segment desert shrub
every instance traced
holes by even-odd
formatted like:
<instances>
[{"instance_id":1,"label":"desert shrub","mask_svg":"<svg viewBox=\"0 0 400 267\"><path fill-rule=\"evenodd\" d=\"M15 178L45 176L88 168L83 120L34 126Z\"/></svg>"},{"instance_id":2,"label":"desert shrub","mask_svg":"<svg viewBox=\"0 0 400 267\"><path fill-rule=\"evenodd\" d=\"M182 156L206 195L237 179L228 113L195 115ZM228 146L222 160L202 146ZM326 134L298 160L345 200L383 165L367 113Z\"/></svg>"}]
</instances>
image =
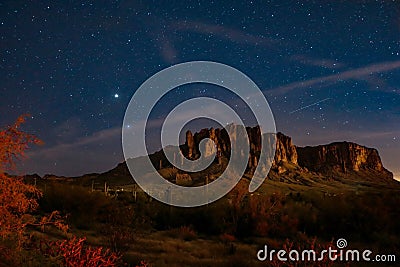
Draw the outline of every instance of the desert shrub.
<instances>
[{"instance_id":1,"label":"desert shrub","mask_svg":"<svg viewBox=\"0 0 400 267\"><path fill-rule=\"evenodd\" d=\"M119 211L119 206L117 201L108 198L100 192L89 192L88 189L80 186L55 183L48 185L44 194L40 202L40 206L44 212L49 212L53 210L59 210L62 214L67 215L67 219L70 224L82 229L88 229L94 226L96 222L109 222L112 220L124 220L124 214L115 215L115 213Z\"/></svg>"},{"instance_id":2,"label":"desert shrub","mask_svg":"<svg viewBox=\"0 0 400 267\"><path fill-rule=\"evenodd\" d=\"M302 206L311 206L308 218L300 214L307 214L306 210L298 212L299 221L302 225L302 229L306 229L308 234L316 235L322 238L328 239L332 238L332 235L339 236L345 236L350 239L365 242L374 242L374 232L385 233L397 235L398 227L393 223L398 216L397 208L400 203L396 201L393 195L387 198L383 195L373 193L369 193L364 195L340 194L323 197L306 199L307 203Z\"/></svg>"},{"instance_id":3,"label":"desert shrub","mask_svg":"<svg viewBox=\"0 0 400 267\"><path fill-rule=\"evenodd\" d=\"M118 201L110 200L108 204L102 209L98 213L98 218L100 222L113 226L118 226L129 227L133 226L136 219L135 214L134 208L130 205L122 205Z\"/></svg>"},{"instance_id":4,"label":"desert shrub","mask_svg":"<svg viewBox=\"0 0 400 267\"><path fill-rule=\"evenodd\" d=\"M361 241L369 242L374 241L381 242L387 246L391 244L391 240L399 239L400 235L400 231L398 227L398 222L400 218L398 210L400 203L398 194L393 194L389 192L387 193L362 195L352 198L351 201L352 205L349 207L351 216L347 220L351 221L354 232L351 236Z\"/></svg>"},{"instance_id":5,"label":"desert shrub","mask_svg":"<svg viewBox=\"0 0 400 267\"><path fill-rule=\"evenodd\" d=\"M42 254L47 256L56 264L60 266L71 267L109 267L118 266L120 263L121 255L112 252L108 249L104 249L101 247L93 247L85 244L86 239L74 237L68 240L52 241L44 243L40 247Z\"/></svg>"},{"instance_id":6,"label":"desert shrub","mask_svg":"<svg viewBox=\"0 0 400 267\"><path fill-rule=\"evenodd\" d=\"M155 202L148 209L147 215L151 220L155 229L162 230L167 230L173 228L178 228L186 225L190 225L199 233L210 235L219 234L223 232L226 227L227 207L221 200L207 206L199 207L190 209L171 207L161 203Z\"/></svg>"},{"instance_id":7,"label":"desert shrub","mask_svg":"<svg viewBox=\"0 0 400 267\"><path fill-rule=\"evenodd\" d=\"M197 234L192 227L188 226L183 226L178 229L179 237L184 240L187 241L193 240L197 238Z\"/></svg>"},{"instance_id":8,"label":"desert shrub","mask_svg":"<svg viewBox=\"0 0 400 267\"><path fill-rule=\"evenodd\" d=\"M14 124L0 131L0 235L1 239L0 246L0 258L2 263L9 266L28 266L35 261L37 262L41 255L36 255L29 252L26 248L30 241L27 231L27 226L37 226L54 225L67 231L67 228L60 219L58 212L54 211L48 216L44 216L38 220L33 212L37 210L38 206L38 199L42 196L42 192L33 185L26 184L22 178L12 177L3 173L7 170L15 170L15 161L24 157L25 150L28 149L30 144L39 144L42 142L35 137L22 131L21 127L27 116L20 116ZM45 266L42 262L40 265Z\"/></svg>"},{"instance_id":9,"label":"desert shrub","mask_svg":"<svg viewBox=\"0 0 400 267\"><path fill-rule=\"evenodd\" d=\"M181 227L173 229L169 231L169 236L174 238L178 238L186 241L190 241L195 239L197 238L197 234L193 228L194 227L188 226L181 226Z\"/></svg>"},{"instance_id":10,"label":"desert shrub","mask_svg":"<svg viewBox=\"0 0 400 267\"><path fill-rule=\"evenodd\" d=\"M261 236L266 236L267 234L272 232L272 226L275 222L275 229L277 224L276 222L280 223L279 220L281 216L283 196L279 194L275 194L271 196L267 195L260 195L250 198L249 203L249 210L252 223L254 227L254 231L253 234ZM280 228L277 232L283 231Z\"/></svg>"},{"instance_id":11,"label":"desert shrub","mask_svg":"<svg viewBox=\"0 0 400 267\"><path fill-rule=\"evenodd\" d=\"M200 233L208 235L218 235L223 233L227 231L230 226L229 221L229 206L226 199L222 199L208 206L200 208L192 223L195 229Z\"/></svg>"},{"instance_id":12,"label":"desert shrub","mask_svg":"<svg viewBox=\"0 0 400 267\"><path fill-rule=\"evenodd\" d=\"M295 197L294 199L290 199L285 205L286 214L297 221L297 230L306 233L310 235L316 235L319 227L318 214L318 210L311 203L300 200Z\"/></svg>"},{"instance_id":13,"label":"desert shrub","mask_svg":"<svg viewBox=\"0 0 400 267\"><path fill-rule=\"evenodd\" d=\"M0 266L5 267L14 266L35 267L39 266L43 267L47 267L54 266L49 260L49 259L37 251L25 248L25 244L23 250L7 249L3 247L0 248L0 256L1 254Z\"/></svg>"},{"instance_id":14,"label":"desert shrub","mask_svg":"<svg viewBox=\"0 0 400 267\"><path fill-rule=\"evenodd\" d=\"M29 213L37 209L38 205L37 200L42 193L33 186L24 184L21 179L8 177L5 175L0 173L0 234L3 239L15 239L20 242L27 225L36 221Z\"/></svg>"},{"instance_id":15,"label":"desert shrub","mask_svg":"<svg viewBox=\"0 0 400 267\"><path fill-rule=\"evenodd\" d=\"M135 240L135 234L133 229L129 227L117 225L111 225L105 224L100 232L104 237L106 239L107 247L112 248L110 249L114 252L125 252L134 244Z\"/></svg>"},{"instance_id":16,"label":"desert shrub","mask_svg":"<svg viewBox=\"0 0 400 267\"><path fill-rule=\"evenodd\" d=\"M33 217L28 214L38 208L38 199L42 194L36 187L25 184L21 178L11 177L7 176L4 172L15 167L15 161L24 157L25 150L29 148L29 144L38 144L42 142L37 138L20 130L20 128L25 121L26 116L20 116L14 124L0 131L0 235L2 239L14 239L21 245L23 235L25 231L26 225L35 221Z\"/></svg>"},{"instance_id":17,"label":"desert shrub","mask_svg":"<svg viewBox=\"0 0 400 267\"><path fill-rule=\"evenodd\" d=\"M245 238L249 236L259 236L286 237L292 235L297 232L298 226L298 219L290 214L286 207L287 197L280 193L266 194L261 194L247 195L238 193L240 194L233 195L230 208L232 216L231 224L232 224L233 233L240 238Z\"/></svg>"}]
</instances>

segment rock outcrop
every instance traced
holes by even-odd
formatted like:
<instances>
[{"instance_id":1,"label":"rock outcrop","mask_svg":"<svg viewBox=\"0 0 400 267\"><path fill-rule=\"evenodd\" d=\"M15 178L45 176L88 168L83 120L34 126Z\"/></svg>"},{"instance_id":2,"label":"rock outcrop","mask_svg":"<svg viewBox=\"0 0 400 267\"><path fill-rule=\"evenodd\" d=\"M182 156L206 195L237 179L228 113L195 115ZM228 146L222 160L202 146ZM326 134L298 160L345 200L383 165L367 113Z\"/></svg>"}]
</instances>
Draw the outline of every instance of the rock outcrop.
<instances>
[{"instance_id":1,"label":"rock outcrop","mask_svg":"<svg viewBox=\"0 0 400 267\"><path fill-rule=\"evenodd\" d=\"M229 157L231 150L231 146L228 134L225 130L210 128L212 129L203 129L199 132L193 135L191 131L187 131L186 136L186 149L188 158L193 159L199 157L199 142L205 138L209 138L205 145L205 157L209 156L215 153L218 155ZM264 138L263 140L267 142L276 141L276 150L274 164L276 165L282 162L288 162L293 164L297 164L298 159L296 148L293 144L291 138L281 133L277 133L276 138ZM253 167L257 165L259 156L261 149L261 134L260 129L257 125L256 127L247 127L246 129L249 139L250 150L249 167ZM231 128L230 130L232 135L234 141L238 132Z\"/></svg>"},{"instance_id":2,"label":"rock outcrop","mask_svg":"<svg viewBox=\"0 0 400 267\"><path fill-rule=\"evenodd\" d=\"M197 153L195 152L196 150L196 144L195 144L193 135L191 131L188 131L186 134L186 144L188 148L188 158L193 159Z\"/></svg>"},{"instance_id":3,"label":"rock outcrop","mask_svg":"<svg viewBox=\"0 0 400 267\"><path fill-rule=\"evenodd\" d=\"M291 138L281 133L277 133L275 138L268 138L268 136L263 135L263 141L269 142L276 141L276 149L271 170L281 174L288 170L286 168L286 163L305 172L310 171L326 175L336 173L341 173L345 175L351 172L353 174L359 172L367 173L370 172L389 179L393 178L392 173L384 168L381 159L377 150L349 142L338 142L327 145L300 147L294 145ZM231 146L227 132L223 129L204 129L193 135L189 130L186 134L187 139L183 150L187 152L187 156L192 159L200 157L199 148L200 141L206 138L211 138L206 142L205 149L205 156L209 156L215 153L219 156L229 157L231 150ZM261 134L260 129L257 125L256 127L247 127L246 130L249 138L250 150L248 169L250 171L254 170L257 164L266 164L258 161L261 149ZM237 133L234 128L229 128L235 141Z\"/></svg>"},{"instance_id":4,"label":"rock outcrop","mask_svg":"<svg viewBox=\"0 0 400 267\"><path fill-rule=\"evenodd\" d=\"M276 144L275 160L275 164L279 164L281 162L288 162L294 164L298 164L298 155L297 151L296 146L293 145L292 140L291 138L281 133L277 133Z\"/></svg>"},{"instance_id":5,"label":"rock outcrop","mask_svg":"<svg viewBox=\"0 0 400 267\"><path fill-rule=\"evenodd\" d=\"M388 176L392 175L389 171L384 168L381 159L377 150L349 142L338 142L330 144L311 147L310 146L304 147L297 147L298 159L299 166L303 166L312 171L323 173L338 172L346 173L351 172L368 171L379 172Z\"/></svg>"}]
</instances>

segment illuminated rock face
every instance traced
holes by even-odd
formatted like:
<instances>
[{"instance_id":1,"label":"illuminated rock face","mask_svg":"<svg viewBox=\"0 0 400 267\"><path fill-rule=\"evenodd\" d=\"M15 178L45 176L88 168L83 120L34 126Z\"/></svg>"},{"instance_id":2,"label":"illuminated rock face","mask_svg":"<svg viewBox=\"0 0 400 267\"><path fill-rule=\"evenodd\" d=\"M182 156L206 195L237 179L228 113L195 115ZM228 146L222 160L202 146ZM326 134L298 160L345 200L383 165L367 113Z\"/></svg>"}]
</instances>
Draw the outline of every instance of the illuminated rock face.
<instances>
[{"instance_id":1,"label":"illuminated rock face","mask_svg":"<svg viewBox=\"0 0 400 267\"><path fill-rule=\"evenodd\" d=\"M189 159L193 159L195 157L195 153L196 145L194 141L193 135L191 131L188 131L186 134L186 144L188 148L188 155L187 155Z\"/></svg>"},{"instance_id":2,"label":"illuminated rock face","mask_svg":"<svg viewBox=\"0 0 400 267\"><path fill-rule=\"evenodd\" d=\"M205 138L211 139L205 142L204 156L207 157L215 153L218 155L229 157L231 150L231 146L228 134L223 130L210 128L212 129L203 129L199 132L193 135L189 130L186 134L187 157L191 159L199 157L199 142ZM277 133L276 138L264 138L264 142L268 142L268 147L270 146L270 142L274 142L276 139L276 150L273 167L282 162L288 162L297 165L298 158L296 148L293 144L291 138L281 133ZM259 127L248 127L246 128L249 140L250 147L249 168L253 168L257 166L258 160L258 156L261 150L261 136ZM233 124L229 129L232 138L234 141L237 136L237 133ZM264 164L261 161L260 164Z\"/></svg>"},{"instance_id":3,"label":"illuminated rock face","mask_svg":"<svg viewBox=\"0 0 400 267\"><path fill-rule=\"evenodd\" d=\"M216 130L213 128L211 128L209 132L209 139L211 139L207 141L205 145L205 157L208 157L214 154L215 153L217 153L218 148L219 140L216 134ZM221 149L222 148L218 149L221 150Z\"/></svg>"},{"instance_id":4,"label":"illuminated rock face","mask_svg":"<svg viewBox=\"0 0 400 267\"><path fill-rule=\"evenodd\" d=\"M296 147L292 144L292 139L289 137L281 133L277 133L277 141L275 157L275 163L277 164L281 162L287 162L295 164L298 164L298 156Z\"/></svg>"},{"instance_id":5,"label":"illuminated rock face","mask_svg":"<svg viewBox=\"0 0 400 267\"><path fill-rule=\"evenodd\" d=\"M387 172L382 163L377 149L369 148L354 143L346 142L338 142L327 145L323 145L312 147L297 148L299 158L298 162L300 166L303 166L310 170L318 172L326 172L331 170L344 172L353 171L368 170L382 172Z\"/></svg>"},{"instance_id":6,"label":"illuminated rock face","mask_svg":"<svg viewBox=\"0 0 400 267\"><path fill-rule=\"evenodd\" d=\"M393 178L393 174L384 168L381 159L377 150L349 142L338 142L326 145L322 145L311 147L298 147L293 144L291 138L281 133L277 133L275 138L271 138L267 136L263 139L266 143L276 142L276 150L271 170L282 174L287 170L285 162L305 172L310 171L329 175L333 172L338 172L343 174L352 173L363 172L363 175L369 172L374 175L378 175L389 179ZM205 138L210 138L205 143L205 156L210 156L215 153L220 156L229 157L231 150L231 146L228 135L225 130L210 128L212 129L204 129L193 135L189 130L186 134L187 139L185 144L188 158L194 159L200 156L198 148L201 140ZM258 157L261 150L261 136L259 127L249 127L246 128L249 139L250 149L250 153L248 163L248 170L254 171L258 164L266 165L266 162L260 162ZM234 141L237 134L233 125L230 129Z\"/></svg>"}]
</instances>

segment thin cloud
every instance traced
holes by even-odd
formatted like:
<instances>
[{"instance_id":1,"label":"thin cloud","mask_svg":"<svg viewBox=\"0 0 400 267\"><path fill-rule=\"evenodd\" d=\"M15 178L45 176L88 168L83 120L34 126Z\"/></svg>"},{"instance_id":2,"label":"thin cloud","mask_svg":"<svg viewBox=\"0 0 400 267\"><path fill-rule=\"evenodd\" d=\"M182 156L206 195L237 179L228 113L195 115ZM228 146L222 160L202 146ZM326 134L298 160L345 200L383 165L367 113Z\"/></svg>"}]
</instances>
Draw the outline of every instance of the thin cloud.
<instances>
[{"instance_id":1,"label":"thin cloud","mask_svg":"<svg viewBox=\"0 0 400 267\"><path fill-rule=\"evenodd\" d=\"M118 127L99 131L90 136L78 139L69 143L59 144L49 147L40 147L26 154L27 158L20 165L18 169L26 173L38 173L42 175L47 173L51 173L59 175L74 176L80 175L89 172L98 172L107 171L123 160L121 146L121 128Z\"/></svg>"},{"instance_id":2,"label":"thin cloud","mask_svg":"<svg viewBox=\"0 0 400 267\"><path fill-rule=\"evenodd\" d=\"M399 93L399 89L396 88L388 84L388 82L381 78L376 75L372 75L374 76L365 77L364 80L368 83L369 87L370 90L375 91L381 91L391 93Z\"/></svg>"},{"instance_id":3,"label":"thin cloud","mask_svg":"<svg viewBox=\"0 0 400 267\"><path fill-rule=\"evenodd\" d=\"M330 69L337 69L341 68L345 66L345 64L339 62L334 60L328 59L313 58L303 55L295 55L290 57L290 60L298 62L304 65L307 65L320 67Z\"/></svg>"},{"instance_id":4,"label":"thin cloud","mask_svg":"<svg viewBox=\"0 0 400 267\"><path fill-rule=\"evenodd\" d=\"M158 29L154 28L154 32L150 32L151 39L155 42L159 49L160 54L164 61L170 64L173 64L178 62L179 61L178 52L174 45L173 41L171 37L165 29L160 26L162 25L158 25Z\"/></svg>"},{"instance_id":5,"label":"thin cloud","mask_svg":"<svg viewBox=\"0 0 400 267\"><path fill-rule=\"evenodd\" d=\"M373 64L363 67L341 72L339 73L330 75L293 83L275 88L267 91L267 93L274 95L278 95L285 94L293 90L301 88L309 87L317 85L327 85L338 82L338 81L353 80L365 79L365 77L373 75L377 73L381 73L386 72L400 68L400 61L393 61L389 62L385 62Z\"/></svg>"},{"instance_id":6,"label":"thin cloud","mask_svg":"<svg viewBox=\"0 0 400 267\"><path fill-rule=\"evenodd\" d=\"M47 158L51 158L57 155L62 154L69 150L72 150L86 146L92 145L103 144L110 140L115 138L121 135L121 128L112 128L110 129L102 130L97 132L90 136L78 139L77 141L65 144L60 144L47 148L39 149L36 151L28 152L27 155L29 157L34 157L43 156Z\"/></svg>"},{"instance_id":7,"label":"thin cloud","mask_svg":"<svg viewBox=\"0 0 400 267\"><path fill-rule=\"evenodd\" d=\"M234 29L219 25L208 24L199 22L191 21L181 21L172 25L175 30L196 32L209 35L214 35L224 39L226 39L236 43L240 43L270 47L272 47L280 43L279 41L274 39L261 36L252 35L239 30Z\"/></svg>"}]
</instances>

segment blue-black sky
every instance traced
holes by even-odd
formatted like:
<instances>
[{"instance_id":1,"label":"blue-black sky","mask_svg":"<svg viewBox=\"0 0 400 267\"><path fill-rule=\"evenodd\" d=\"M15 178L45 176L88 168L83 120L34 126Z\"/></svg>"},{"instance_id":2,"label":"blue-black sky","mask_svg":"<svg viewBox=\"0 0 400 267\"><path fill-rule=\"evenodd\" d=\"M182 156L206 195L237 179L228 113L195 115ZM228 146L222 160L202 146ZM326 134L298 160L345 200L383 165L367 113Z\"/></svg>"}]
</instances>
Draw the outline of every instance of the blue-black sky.
<instances>
[{"instance_id":1,"label":"blue-black sky","mask_svg":"<svg viewBox=\"0 0 400 267\"><path fill-rule=\"evenodd\" d=\"M33 117L24 128L45 140L46 145L34 149L28 154L30 158L20 167L22 171L71 175L108 170L123 160L120 138L123 116L128 103L134 92L148 77L173 64L195 60L210 60L230 65L245 73L257 83L269 101L276 120L277 129L291 136L298 145L311 145L346 140L378 148L387 168L400 174L400 3L396 1L281 1L242 2L220 1L90 1L83 3L72 1L1 1L0 6L0 125L10 124L19 114L28 113ZM154 116L159 117L181 100L200 95L214 95L227 101L231 98L206 85L182 87L166 98Z\"/></svg>"}]
</instances>

